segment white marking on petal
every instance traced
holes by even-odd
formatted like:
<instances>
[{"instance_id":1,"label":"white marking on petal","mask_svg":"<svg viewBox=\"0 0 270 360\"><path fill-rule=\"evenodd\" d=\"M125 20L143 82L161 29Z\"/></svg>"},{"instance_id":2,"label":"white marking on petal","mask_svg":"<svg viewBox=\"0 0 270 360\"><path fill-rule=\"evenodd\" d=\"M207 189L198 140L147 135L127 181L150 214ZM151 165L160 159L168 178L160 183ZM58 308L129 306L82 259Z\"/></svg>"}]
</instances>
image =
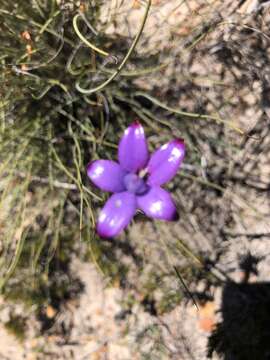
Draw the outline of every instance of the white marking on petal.
<instances>
[{"instance_id":1,"label":"white marking on petal","mask_svg":"<svg viewBox=\"0 0 270 360\"><path fill-rule=\"evenodd\" d=\"M99 222L103 222L105 220L106 216L106 214L102 212L101 211L99 218Z\"/></svg>"},{"instance_id":2,"label":"white marking on petal","mask_svg":"<svg viewBox=\"0 0 270 360\"><path fill-rule=\"evenodd\" d=\"M135 133L136 136L143 135L143 131L144 132L142 127L140 126L138 126L137 128L136 126Z\"/></svg>"},{"instance_id":3,"label":"white marking on petal","mask_svg":"<svg viewBox=\"0 0 270 360\"><path fill-rule=\"evenodd\" d=\"M150 207L150 211L154 213L159 213L162 209L162 201L159 200L159 201L154 202Z\"/></svg>"},{"instance_id":4,"label":"white marking on petal","mask_svg":"<svg viewBox=\"0 0 270 360\"><path fill-rule=\"evenodd\" d=\"M118 209L119 208L122 206L122 201L118 199L118 200L115 201L115 205Z\"/></svg>"},{"instance_id":5,"label":"white marking on petal","mask_svg":"<svg viewBox=\"0 0 270 360\"><path fill-rule=\"evenodd\" d=\"M174 155L176 157L180 157L182 154L182 152L179 148L175 147L174 147L172 151L172 155Z\"/></svg>"},{"instance_id":6,"label":"white marking on petal","mask_svg":"<svg viewBox=\"0 0 270 360\"><path fill-rule=\"evenodd\" d=\"M181 157L182 153L182 151L176 147L174 147L171 153L171 155L168 160L168 162L170 162L174 161L179 158Z\"/></svg>"},{"instance_id":7,"label":"white marking on petal","mask_svg":"<svg viewBox=\"0 0 270 360\"><path fill-rule=\"evenodd\" d=\"M111 219L109 223L110 226L113 227L114 227L116 222L115 223L115 219Z\"/></svg>"},{"instance_id":8,"label":"white marking on petal","mask_svg":"<svg viewBox=\"0 0 270 360\"><path fill-rule=\"evenodd\" d=\"M104 171L104 167L100 166L97 166L94 171L92 176L93 178L94 179L99 177Z\"/></svg>"},{"instance_id":9,"label":"white marking on petal","mask_svg":"<svg viewBox=\"0 0 270 360\"><path fill-rule=\"evenodd\" d=\"M165 144L161 146L161 150L166 150L169 144L168 142L167 144Z\"/></svg>"}]
</instances>

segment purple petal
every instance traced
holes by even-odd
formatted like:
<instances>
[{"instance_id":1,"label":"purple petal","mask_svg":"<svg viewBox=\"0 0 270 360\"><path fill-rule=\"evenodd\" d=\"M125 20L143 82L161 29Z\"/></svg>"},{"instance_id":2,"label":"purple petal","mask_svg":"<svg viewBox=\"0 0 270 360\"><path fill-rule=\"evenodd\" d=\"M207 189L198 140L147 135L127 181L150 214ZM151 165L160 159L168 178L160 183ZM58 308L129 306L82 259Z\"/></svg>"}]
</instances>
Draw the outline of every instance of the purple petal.
<instances>
[{"instance_id":1,"label":"purple petal","mask_svg":"<svg viewBox=\"0 0 270 360\"><path fill-rule=\"evenodd\" d=\"M137 196L137 204L140 209L148 216L153 218L165 220L177 220L178 218L176 207L169 193L165 190L159 187L152 187L146 194L141 196Z\"/></svg>"},{"instance_id":2,"label":"purple petal","mask_svg":"<svg viewBox=\"0 0 270 360\"><path fill-rule=\"evenodd\" d=\"M126 170L130 172L135 172L143 168L147 163L149 156L148 150L147 143L142 125L138 122L134 122L126 129L123 135L119 144L118 151L118 157L121 167Z\"/></svg>"},{"instance_id":3,"label":"purple petal","mask_svg":"<svg viewBox=\"0 0 270 360\"><path fill-rule=\"evenodd\" d=\"M125 190L123 179L126 173L120 166L119 164L113 161L109 160L98 160L90 163L87 167L87 174L91 180L96 186L105 191L112 192L120 192Z\"/></svg>"},{"instance_id":4,"label":"purple petal","mask_svg":"<svg viewBox=\"0 0 270 360\"><path fill-rule=\"evenodd\" d=\"M174 140L164 145L155 152L153 154L150 159L149 163L147 167L149 175L147 183L152 186L158 186L163 184L167 182L173 178L176 174L181 164L185 154L185 145L183 141L179 139L180 140Z\"/></svg>"},{"instance_id":5,"label":"purple petal","mask_svg":"<svg viewBox=\"0 0 270 360\"><path fill-rule=\"evenodd\" d=\"M114 237L119 233L128 225L135 213L136 209L136 196L128 192L123 192L115 194L110 197L101 211L98 220L97 226L97 230L98 234L102 237Z\"/></svg>"}]
</instances>

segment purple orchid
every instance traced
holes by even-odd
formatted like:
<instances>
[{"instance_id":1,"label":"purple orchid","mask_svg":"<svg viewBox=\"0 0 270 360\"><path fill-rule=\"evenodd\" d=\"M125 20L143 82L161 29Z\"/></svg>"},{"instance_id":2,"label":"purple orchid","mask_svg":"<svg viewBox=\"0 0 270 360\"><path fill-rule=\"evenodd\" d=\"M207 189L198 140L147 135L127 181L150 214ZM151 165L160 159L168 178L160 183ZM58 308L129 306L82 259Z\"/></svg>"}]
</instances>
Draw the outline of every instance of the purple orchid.
<instances>
[{"instance_id":1,"label":"purple orchid","mask_svg":"<svg viewBox=\"0 0 270 360\"><path fill-rule=\"evenodd\" d=\"M118 157L119 163L109 160L97 160L90 163L87 167L87 173L92 182L102 190L114 193L108 200L100 213L97 224L97 232L102 237L114 237L124 229L129 223L133 217L137 209L141 210L148 216L153 218L171 221L178 218L176 207L169 193L160 186L172 179L177 172L181 164L185 154L185 146L183 140L179 139L174 140L164 145L154 152L149 159L149 155L147 143L142 125L138 122L133 122L125 131L119 144L118 151Z\"/></svg>"}]
</instances>

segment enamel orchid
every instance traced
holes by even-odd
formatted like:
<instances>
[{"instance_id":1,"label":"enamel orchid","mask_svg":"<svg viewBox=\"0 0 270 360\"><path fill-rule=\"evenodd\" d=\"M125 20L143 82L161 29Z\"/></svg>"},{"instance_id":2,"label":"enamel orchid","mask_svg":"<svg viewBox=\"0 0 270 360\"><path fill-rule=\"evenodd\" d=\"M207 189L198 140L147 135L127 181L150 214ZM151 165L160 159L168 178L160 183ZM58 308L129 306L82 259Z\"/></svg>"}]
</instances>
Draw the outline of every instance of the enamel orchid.
<instances>
[{"instance_id":1,"label":"enamel orchid","mask_svg":"<svg viewBox=\"0 0 270 360\"><path fill-rule=\"evenodd\" d=\"M142 125L138 122L133 122L125 131L118 146L118 157L119 163L111 160L97 160L90 163L87 167L87 173L92 182L99 188L104 191L112 192L113 194L107 201L100 213L97 223L97 232L102 237L113 237L119 234L129 223L135 214L136 210L140 209L148 216L157 219L172 221L178 218L176 207L169 193L160 186L164 184L172 179L176 174L181 164L185 154L185 146L183 140L179 139L174 140L162 146L150 156L149 155L147 143Z\"/></svg>"}]
</instances>

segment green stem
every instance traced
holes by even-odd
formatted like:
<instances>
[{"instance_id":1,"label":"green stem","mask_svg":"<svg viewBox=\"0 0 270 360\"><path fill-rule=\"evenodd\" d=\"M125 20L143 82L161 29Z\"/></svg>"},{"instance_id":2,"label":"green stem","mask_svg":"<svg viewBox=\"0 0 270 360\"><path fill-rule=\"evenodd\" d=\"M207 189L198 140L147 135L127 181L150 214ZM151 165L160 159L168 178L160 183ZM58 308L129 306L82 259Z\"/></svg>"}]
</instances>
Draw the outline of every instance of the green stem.
<instances>
[{"instance_id":1,"label":"green stem","mask_svg":"<svg viewBox=\"0 0 270 360\"><path fill-rule=\"evenodd\" d=\"M98 48L90 42L83 36L79 30L77 22L80 15L80 13L78 13L78 14L74 16L73 21L73 27L78 37L89 47L93 50L100 54L106 56L110 56L108 55L110 54L105 51Z\"/></svg>"},{"instance_id":2,"label":"green stem","mask_svg":"<svg viewBox=\"0 0 270 360\"><path fill-rule=\"evenodd\" d=\"M104 89L108 84L112 82L121 71L127 62L134 50L142 34L148 15L151 5L151 0L148 0L145 13L139 30L129 50L121 63L115 72L104 82L100 85L94 88L90 89L84 89L80 86L78 82L76 84L76 89L80 92L84 94L91 94Z\"/></svg>"},{"instance_id":3,"label":"green stem","mask_svg":"<svg viewBox=\"0 0 270 360\"><path fill-rule=\"evenodd\" d=\"M147 99L156 105L163 109L176 114L192 118L202 119L209 120L213 120L218 123L222 123L229 126L230 127L242 135L245 135L245 132L241 129L234 125L235 124L231 121L226 121L222 119L218 116L213 115L209 115L197 113L188 112L180 110L170 107L165 104L164 104L157 99L143 92L137 92L133 95L136 96L141 96Z\"/></svg>"}]
</instances>

